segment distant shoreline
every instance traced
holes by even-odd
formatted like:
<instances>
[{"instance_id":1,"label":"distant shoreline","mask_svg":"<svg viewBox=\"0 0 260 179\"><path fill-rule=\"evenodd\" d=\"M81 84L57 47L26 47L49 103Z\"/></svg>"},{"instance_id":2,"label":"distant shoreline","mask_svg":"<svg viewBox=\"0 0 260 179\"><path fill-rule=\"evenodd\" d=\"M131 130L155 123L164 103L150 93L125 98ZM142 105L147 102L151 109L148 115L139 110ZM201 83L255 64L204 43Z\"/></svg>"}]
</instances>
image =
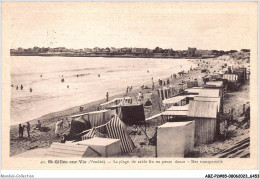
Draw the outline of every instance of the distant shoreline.
<instances>
[{"instance_id":1,"label":"distant shoreline","mask_svg":"<svg viewBox=\"0 0 260 179\"><path fill-rule=\"evenodd\" d=\"M178 57L174 56L170 56L154 55L146 55L140 54L142 55L127 54L123 55L105 54L43 54L45 53L39 54L33 54L29 53L29 54L24 53L20 53L16 54L17 53L11 53L10 56L39 56L50 57L55 56L55 57L59 56L64 57L97 57L114 58L158 58L175 59L199 59L214 58L218 57L217 55L213 56L195 57L186 57L188 56L182 57L183 56Z\"/></svg>"}]
</instances>

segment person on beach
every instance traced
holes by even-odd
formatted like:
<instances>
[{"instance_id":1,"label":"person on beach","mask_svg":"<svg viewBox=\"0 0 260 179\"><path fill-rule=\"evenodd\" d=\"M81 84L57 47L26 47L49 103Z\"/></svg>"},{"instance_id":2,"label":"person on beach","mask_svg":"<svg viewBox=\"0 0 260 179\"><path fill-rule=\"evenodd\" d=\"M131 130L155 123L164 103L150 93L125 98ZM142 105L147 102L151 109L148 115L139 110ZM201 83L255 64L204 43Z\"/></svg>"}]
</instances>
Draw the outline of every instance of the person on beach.
<instances>
[{"instance_id":1,"label":"person on beach","mask_svg":"<svg viewBox=\"0 0 260 179\"><path fill-rule=\"evenodd\" d=\"M138 97L137 98L140 103L141 103L141 102L143 98L143 93L142 95L141 90L138 94Z\"/></svg>"},{"instance_id":2,"label":"person on beach","mask_svg":"<svg viewBox=\"0 0 260 179\"><path fill-rule=\"evenodd\" d=\"M164 80L163 82L163 86L167 85L166 84Z\"/></svg>"},{"instance_id":3,"label":"person on beach","mask_svg":"<svg viewBox=\"0 0 260 179\"><path fill-rule=\"evenodd\" d=\"M25 126L22 126L20 123L19 126L19 138L22 139L23 139L23 135L24 129Z\"/></svg>"},{"instance_id":4,"label":"person on beach","mask_svg":"<svg viewBox=\"0 0 260 179\"><path fill-rule=\"evenodd\" d=\"M30 92L32 92L32 88L30 88Z\"/></svg>"},{"instance_id":5,"label":"person on beach","mask_svg":"<svg viewBox=\"0 0 260 179\"><path fill-rule=\"evenodd\" d=\"M30 135L30 124L31 123L27 122L27 127L26 125L27 130L27 134L29 139L31 138Z\"/></svg>"},{"instance_id":6,"label":"person on beach","mask_svg":"<svg viewBox=\"0 0 260 179\"><path fill-rule=\"evenodd\" d=\"M58 136L59 138L60 134L63 124L63 120L61 119L59 119L56 124L55 127L55 132L57 138Z\"/></svg>"},{"instance_id":7,"label":"person on beach","mask_svg":"<svg viewBox=\"0 0 260 179\"><path fill-rule=\"evenodd\" d=\"M130 86L129 91L130 93L132 90L133 86Z\"/></svg>"},{"instance_id":8,"label":"person on beach","mask_svg":"<svg viewBox=\"0 0 260 179\"><path fill-rule=\"evenodd\" d=\"M21 90L23 90L23 85L21 85Z\"/></svg>"},{"instance_id":9,"label":"person on beach","mask_svg":"<svg viewBox=\"0 0 260 179\"><path fill-rule=\"evenodd\" d=\"M147 99L147 100L144 105L145 106L152 106L152 101L151 103L150 99Z\"/></svg>"},{"instance_id":10,"label":"person on beach","mask_svg":"<svg viewBox=\"0 0 260 179\"><path fill-rule=\"evenodd\" d=\"M16 87L16 90L18 90L18 84Z\"/></svg>"},{"instance_id":11,"label":"person on beach","mask_svg":"<svg viewBox=\"0 0 260 179\"><path fill-rule=\"evenodd\" d=\"M129 90L129 89L128 85L126 89L126 94L128 94Z\"/></svg>"},{"instance_id":12,"label":"person on beach","mask_svg":"<svg viewBox=\"0 0 260 179\"><path fill-rule=\"evenodd\" d=\"M69 85L67 85L67 88L69 88Z\"/></svg>"},{"instance_id":13,"label":"person on beach","mask_svg":"<svg viewBox=\"0 0 260 179\"><path fill-rule=\"evenodd\" d=\"M12 83L11 87L15 86L13 85Z\"/></svg>"},{"instance_id":14,"label":"person on beach","mask_svg":"<svg viewBox=\"0 0 260 179\"><path fill-rule=\"evenodd\" d=\"M39 76L42 78L42 75Z\"/></svg>"},{"instance_id":15,"label":"person on beach","mask_svg":"<svg viewBox=\"0 0 260 179\"><path fill-rule=\"evenodd\" d=\"M170 80L168 78L167 80L167 85L171 84L170 83Z\"/></svg>"},{"instance_id":16,"label":"person on beach","mask_svg":"<svg viewBox=\"0 0 260 179\"><path fill-rule=\"evenodd\" d=\"M98 77L100 77L100 74L98 74Z\"/></svg>"},{"instance_id":17,"label":"person on beach","mask_svg":"<svg viewBox=\"0 0 260 179\"><path fill-rule=\"evenodd\" d=\"M156 90L155 89L155 86L153 81L152 87L152 91Z\"/></svg>"},{"instance_id":18,"label":"person on beach","mask_svg":"<svg viewBox=\"0 0 260 179\"><path fill-rule=\"evenodd\" d=\"M41 130L41 124L40 120L38 120L36 125L35 129L40 130Z\"/></svg>"},{"instance_id":19,"label":"person on beach","mask_svg":"<svg viewBox=\"0 0 260 179\"><path fill-rule=\"evenodd\" d=\"M106 96L106 100L108 103L109 97L109 93L107 91Z\"/></svg>"}]
</instances>

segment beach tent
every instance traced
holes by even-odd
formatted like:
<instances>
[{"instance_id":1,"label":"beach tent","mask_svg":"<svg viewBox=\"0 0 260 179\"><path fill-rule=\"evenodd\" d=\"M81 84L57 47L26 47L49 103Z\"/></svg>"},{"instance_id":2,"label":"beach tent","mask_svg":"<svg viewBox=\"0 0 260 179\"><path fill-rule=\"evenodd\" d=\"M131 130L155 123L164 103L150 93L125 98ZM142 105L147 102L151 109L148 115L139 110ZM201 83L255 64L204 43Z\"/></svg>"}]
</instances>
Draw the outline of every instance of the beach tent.
<instances>
[{"instance_id":1,"label":"beach tent","mask_svg":"<svg viewBox=\"0 0 260 179\"><path fill-rule=\"evenodd\" d=\"M234 74L224 74L223 77L223 79L227 79L228 81L228 88L232 90L237 88L238 86L238 75Z\"/></svg>"},{"instance_id":2,"label":"beach tent","mask_svg":"<svg viewBox=\"0 0 260 179\"><path fill-rule=\"evenodd\" d=\"M102 155L102 157L111 157L117 155L121 155L120 143L120 139L116 139L104 138L94 137L94 138L77 142L76 145L88 146L90 147Z\"/></svg>"},{"instance_id":3,"label":"beach tent","mask_svg":"<svg viewBox=\"0 0 260 179\"><path fill-rule=\"evenodd\" d=\"M121 105L123 106L118 105L109 107L112 112L111 113L111 114L116 115L118 115L123 122L128 125L141 124L139 123L145 121L144 108L143 104L129 104L127 105Z\"/></svg>"},{"instance_id":4,"label":"beach tent","mask_svg":"<svg viewBox=\"0 0 260 179\"><path fill-rule=\"evenodd\" d=\"M167 157L182 158L184 157L194 149L194 123L193 121L190 121L186 122L168 122L160 126L158 126L157 131L157 138L156 153L156 157L160 158L161 157Z\"/></svg>"},{"instance_id":5,"label":"beach tent","mask_svg":"<svg viewBox=\"0 0 260 179\"><path fill-rule=\"evenodd\" d=\"M71 116L72 120L74 118L81 117L86 123L90 123L90 128L97 127L106 123L111 119L111 110L99 110L101 111L96 111L85 113L75 115ZM99 128L101 129L97 129L102 133L105 132L103 128Z\"/></svg>"},{"instance_id":6,"label":"beach tent","mask_svg":"<svg viewBox=\"0 0 260 179\"><path fill-rule=\"evenodd\" d=\"M195 146L197 146L201 144L209 144L215 141L216 134L217 116L218 105L217 102L213 101L195 101L195 100L190 102L187 116L191 118L191 119L195 121Z\"/></svg>"},{"instance_id":7,"label":"beach tent","mask_svg":"<svg viewBox=\"0 0 260 179\"><path fill-rule=\"evenodd\" d=\"M81 140L85 140L90 139L96 137L102 138L106 138L108 136L105 134L103 134L99 132L98 131L96 128L91 128L93 129L89 129L91 130L86 134L82 136L81 135Z\"/></svg>"},{"instance_id":8,"label":"beach tent","mask_svg":"<svg viewBox=\"0 0 260 179\"><path fill-rule=\"evenodd\" d=\"M170 85L170 86L165 87L161 88L160 87L157 91L159 96L162 100L167 99L173 96L175 92L176 92L174 87Z\"/></svg>"},{"instance_id":9,"label":"beach tent","mask_svg":"<svg viewBox=\"0 0 260 179\"><path fill-rule=\"evenodd\" d=\"M99 157L102 155L88 146L76 145L72 143L60 143L54 142L46 152L45 157L53 157L58 158L56 157L67 158L77 158L81 157L85 158L90 157L90 158Z\"/></svg>"},{"instance_id":10,"label":"beach tent","mask_svg":"<svg viewBox=\"0 0 260 179\"><path fill-rule=\"evenodd\" d=\"M91 126L90 122L85 119L84 116L78 116L74 118L72 118L70 130L68 137L68 140L70 140L74 139L75 135L80 133L91 128Z\"/></svg>"},{"instance_id":11,"label":"beach tent","mask_svg":"<svg viewBox=\"0 0 260 179\"><path fill-rule=\"evenodd\" d=\"M100 105L102 109L106 109L106 108L120 104L122 102L123 102L127 104L132 104L132 98L130 97L126 97L122 98L116 98L112 100L105 103L101 104Z\"/></svg>"},{"instance_id":12,"label":"beach tent","mask_svg":"<svg viewBox=\"0 0 260 179\"><path fill-rule=\"evenodd\" d=\"M119 116L122 121L123 122L128 125L141 124L139 123L145 121L144 109L143 104L130 104L132 105L127 105L121 106L121 114L119 114Z\"/></svg>"},{"instance_id":13,"label":"beach tent","mask_svg":"<svg viewBox=\"0 0 260 179\"><path fill-rule=\"evenodd\" d=\"M107 130L108 134L108 138L116 139L120 139L120 146L122 153L127 153L132 152L135 147L135 146L132 140L128 134L126 130L126 126L125 125L120 119L117 115L113 117L106 125Z\"/></svg>"}]
</instances>

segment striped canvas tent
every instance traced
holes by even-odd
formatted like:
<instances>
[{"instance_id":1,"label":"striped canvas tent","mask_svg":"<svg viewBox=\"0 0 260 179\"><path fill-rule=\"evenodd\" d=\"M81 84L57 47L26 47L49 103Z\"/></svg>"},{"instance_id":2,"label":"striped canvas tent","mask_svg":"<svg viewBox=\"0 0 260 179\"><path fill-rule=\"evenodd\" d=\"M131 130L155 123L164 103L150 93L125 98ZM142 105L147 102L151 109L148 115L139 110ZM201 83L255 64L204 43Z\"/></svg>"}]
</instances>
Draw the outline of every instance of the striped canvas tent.
<instances>
[{"instance_id":1,"label":"striped canvas tent","mask_svg":"<svg viewBox=\"0 0 260 179\"><path fill-rule=\"evenodd\" d=\"M88 133L82 136L81 135L81 140L85 140L96 137L105 138L106 138L106 135L99 132L98 132L96 128L92 128Z\"/></svg>"},{"instance_id":2,"label":"striped canvas tent","mask_svg":"<svg viewBox=\"0 0 260 179\"><path fill-rule=\"evenodd\" d=\"M126 126L125 125L120 119L117 115L115 117L108 122L106 126L108 134L108 138L116 139L120 139L120 145L122 153L127 153L132 152L135 147L133 142L129 135L128 134L126 130Z\"/></svg>"},{"instance_id":3,"label":"striped canvas tent","mask_svg":"<svg viewBox=\"0 0 260 179\"><path fill-rule=\"evenodd\" d=\"M116 98L112 100L102 104L100 104L101 108L104 109L109 108L109 107L117 105L123 102L124 103L128 104L132 104L132 98L130 97L126 97L122 98Z\"/></svg>"},{"instance_id":4,"label":"striped canvas tent","mask_svg":"<svg viewBox=\"0 0 260 179\"><path fill-rule=\"evenodd\" d=\"M72 118L83 117L81 118L85 120L85 121L90 123L91 127L91 128L100 126L108 122L111 118L111 110L102 110L98 111L95 111L87 113L80 114L72 116L70 117ZM105 133L104 128L98 128L97 130L102 133Z\"/></svg>"},{"instance_id":5,"label":"striped canvas tent","mask_svg":"<svg viewBox=\"0 0 260 179\"><path fill-rule=\"evenodd\" d=\"M235 74L224 74L223 77L223 79L227 79L228 81L235 82L238 80L238 76Z\"/></svg>"},{"instance_id":6,"label":"striped canvas tent","mask_svg":"<svg viewBox=\"0 0 260 179\"><path fill-rule=\"evenodd\" d=\"M166 99L171 98L175 93L176 92L174 87L170 85L171 86L164 87L157 90L158 92L159 97L163 100Z\"/></svg>"}]
</instances>

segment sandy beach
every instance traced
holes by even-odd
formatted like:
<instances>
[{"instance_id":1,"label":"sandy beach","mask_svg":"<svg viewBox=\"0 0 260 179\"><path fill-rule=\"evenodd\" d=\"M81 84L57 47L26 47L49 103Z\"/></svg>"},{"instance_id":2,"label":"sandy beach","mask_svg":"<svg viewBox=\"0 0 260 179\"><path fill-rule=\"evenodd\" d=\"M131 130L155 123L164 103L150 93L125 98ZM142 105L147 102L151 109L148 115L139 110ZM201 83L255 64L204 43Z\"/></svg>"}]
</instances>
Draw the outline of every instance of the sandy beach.
<instances>
[{"instance_id":1,"label":"sandy beach","mask_svg":"<svg viewBox=\"0 0 260 179\"><path fill-rule=\"evenodd\" d=\"M27 137L26 130L24 133L25 138L20 141L18 134L18 125L11 126L10 133L10 156L13 156L31 149L38 148L47 148L55 141L59 141L54 132L55 128L55 123L61 118L67 118L70 120L69 116L75 114L93 111L97 110L97 109L100 104L105 102L105 97L104 99L74 107L69 109L48 114L36 119L30 121L31 126L31 141ZM243 139L249 137L249 133L250 121L243 121L240 117L243 103L249 105L249 82L247 82L242 86L236 92L228 93L227 98L224 102L224 112L230 110L232 106L234 109L234 122L229 129L229 137L223 141L219 140L209 145L196 147L194 151L191 155L191 157L212 157L214 154L223 149L233 145L235 142ZM170 84L174 86L177 91L180 87L178 84L182 81L188 81L190 77L194 79L202 76L201 69L207 68L212 73L219 70L222 65L226 63L233 63L233 60L228 56L224 57L219 57L216 59L192 59L191 61L199 65L197 70L193 70L181 76L177 74L177 78L175 80L169 76ZM155 147L151 145L148 145L148 141L143 131L141 135L130 135L136 147L132 153L126 154L123 157L155 157ZM138 92L142 91L145 97L150 93L157 93L156 90L160 87L157 81L155 81L155 90L147 89L140 90L140 85L133 86L133 89L127 96L131 96L135 100ZM155 127L159 124L155 121L147 124L146 132L150 139L155 134ZM150 111L145 110L145 116L146 118L165 110L157 108ZM41 132L37 130L34 130L37 120L41 120L42 126L46 128L46 132ZM120 94L110 97L109 99L126 96L124 92ZM68 132L68 123L65 122L63 132ZM78 108L83 105L84 110L80 112ZM128 131L132 130L132 126L127 126ZM145 84L146 85L151 88L151 83ZM159 103L159 101L152 101L152 103ZM201 82L199 86L203 85ZM243 60L241 63L245 63ZM166 78L162 80L169 79Z\"/></svg>"}]
</instances>

